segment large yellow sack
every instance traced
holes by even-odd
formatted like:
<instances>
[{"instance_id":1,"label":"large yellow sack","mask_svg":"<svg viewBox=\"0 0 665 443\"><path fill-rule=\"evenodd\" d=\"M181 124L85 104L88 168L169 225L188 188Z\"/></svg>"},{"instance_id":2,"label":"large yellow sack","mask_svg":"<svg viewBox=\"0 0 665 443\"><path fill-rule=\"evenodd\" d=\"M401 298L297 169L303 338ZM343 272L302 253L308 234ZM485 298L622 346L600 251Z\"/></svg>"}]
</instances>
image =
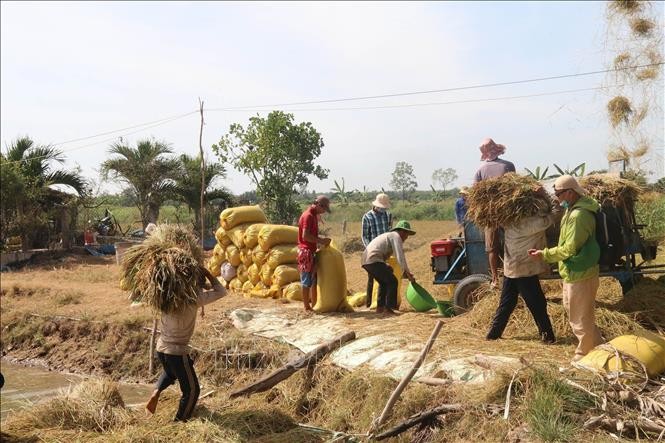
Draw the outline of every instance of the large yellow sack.
<instances>
[{"instance_id":1,"label":"large yellow sack","mask_svg":"<svg viewBox=\"0 0 665 443\"><path fill-rule=\"evenodd\" d=\"M355 307L361 307L366 305L366 301L367 297L366 292L359 292L347 297L347 301L350 306Z\"/></svg>"},{"instance_id":2,"label":"large yellow sack","mask_svg":"<svg viewBox=\"0 0 665 443\"><path fill-rule=\"evenodd\" d=\"M403 286L402 281L403 272L401 267L393 255L386 260L386 264L392 267L393 273L397 279L398 283L396 303L398 310L401 305L402 291ZM374 280L373 288L372 293L372 301L370 309L377 309L379 284L378 281Z\"/></svg>"},{"instance_id":3,"label":"large yellow sack","mask_svg":"<svg viewBox=\"0 0 665 443\"><path fill-rule=\"evenodd\" d=\"M258 206L240 206L238 207L228 208L221 212L219 217L220 221L220 226L226 230L229 230L243 223L267 223L267 219L262 209Z\"/></svg>"},{"instance_id":4,"label":"large yellow sack","mask_svg":"<svg viewBox=\"0 0 665 443\"><path fill-rule=\"evenodd\" d=\"M287 285L282 288L282 297L292 301L302 301L302 287L300 282L294 282Z\"/></svg>"},{"instance_id":5,"label":"large yellow sack","mask_svg":"<svg viewBox=\"0 0 665 443\"><path fill-rule=\"evenodd\" d=\"M240 256L242 263L246 266L244 267L248 268L253 264L252 251L252 250L246 247L245 247L240 250Z\"/></svg>"},{"instance_id":6,"label":"large yellow sack","mask_svg":"<svg viewBox=\"0 0 665 443\"><path fill-rule=\"evenodd\" d=\"M233 278L229 283L229 288L235 291L240 292L242 289L243 283L237 278Z\"/></svg>"},{"instance_id":7,"label":"large yellow sack","mask_svg":"<svg viewBox=\"0 0 665 443\"><path fill-rule=\"evenodd\" d=\"M237 277L243 284L249 280L248 275L246 267L242 263L238 266L237 271Z\"/></svg>"},{"instance_id":8,"label":"large yellow sack","mask_svg":"<svg viewBox=\"0 0 665 443\"><path fill-rule=\"evenodd\" d=\"M321 248L316 254L317 284L317 302L313 309L317 312L353 312L353 308L347 303L347 284L344 260L342 253L334 247L334 244L329 246Z\"/></svg>"},{"instance_id":9,"label":"large yellow sack","mask_svg":"<svg viewBox=\"0 0 665 443\"><path fill-rule=\"evenodd\" d=\"M231 240L224 229L220 227L216 230L215 236L219 244L223 246L227 246L231 244Z\"/></svg>"},{"instance_id":10,"label":"large yellow sack","mask_svg":"<svg viewBox=\"0 0 665 443\"><path fill-rule=\"evenodd\" d=\"M258 244L258 238L260 230L267 224L263 223L255 223L246 228L244 235L244 242L246 247L254 249Z\"/></svg>"},{"instance_id":11,"label":"large yellow sack","mask_svg":"<svg viewBox=\"0 0 665 443\"><path fill-rule=\"evenodd\" d=\"M232 244L226 247L226 260L234 267L240 266L241 262L240 253L238 248L234 245Z\"/></svg>"},{"instance_id":12,"label":"large yellow sack","mask_svg":"<svg viewBox=\"0 0 665 443\"><path fill-rule=\"evenodd\" d=\"M258 240L259 244L264 251L268 251L274 246L282 244L289 244L293 245L298 243L298 228L293 226L281 225L265 225L260 231Z\"/></svg>"},{"instance_id":13,"label":"large yellow sack","mask_svg":"<svg viewBox=\"0 0 665 443\"><path fill-rule=\"evenodd\" d=\"M291 265L278 265L274 270L272 276L272 286L281 287L293 282L300 280L300 274L298 270L297 266Z\"/></svg>"},{"instance_id":14,"label":"large yellow sack","mask_svg":"<svg viewBox=\"0 0 665 443\"><path fill-rule=\"evenodd\" d=\"M221 266L224 261L224 258L216 255L213 255L213 256L208 263L208 264L207 268L214 277L219 277L221 274Z\"/></svg>"},{"instance_id":15,"label":"large yellow sack","mask_svg":"<svg viewBox=\"0 0 665 443\"><path fill-rule=\"evenodd\" d=\"M277 286L273 284L270 288L270 297L274 299L278 299L282 298L282 287L278 286Z\"/></svg>"},{"instance_id":16,"label":"large yellow sack","mask_svg":"<svg viewBox=\"0 0 665 443\"><path fill-rule=\"evenodd\" d=\"M247 294L252 290L254 286L250 280L249 280L244 283L243 284L242 289L243 293Z\"/></svg>"},{"instance_id":17,"label":"large yellow sack","mask_svg":"<svg viewBox=\"0 0 665 443\"><path fill-rule=\"evenodd\" d=\"M244 234L246 229L252 225L250 224L241 224L227 231L227 235L230 237L232 244L236 246L239 250L246 246L245 245L244 240Z\"/></svg>"},{"instance_id":18,"label":"large yellow sack","mask_svg":"<svg viewBox=\"0 0 665 443\"><path fill-rule=\"evenodd\" d=\"M261 278L261 282L268 287L272 285L272 280L274 269L266 263L261 267L261 273L260 271Z\"/></svg>"},{"instance_id":19,"label":"large yellow sack","mask_svg":"<svg viewBox=\"0 0 665 443\"><path fill-rule=\"evenodd\" d=\"M260 267L256 264L252 264L247 270L248 278L250 282L254 285L255 285L261 281L260 271Z\"/></svg>"},{"instance_id":20,"label":"large yellow sack","mask_svg":"<svg viewBox=\"0 0 665 443\"><path fill-rule=\"evenodd\" d=\"M296 245L277 245L268 251L268 256L267 263L275 268L280 265L285 264L292 264L297 263L297 259L298 249Z\"/></svg>"},{"instance_id":21,"label":"large yellow sack","mask_svg":"<svg viewBox=\"0 0 665 443\"><path fill-rule=\"evenodd\" d=\"M652 377L665 371L665 338L649 331L637 331L630 335L624 335L615 338L608 343L610 346L600 345L590 352L575 364L579 366L606 372L619 371L625 372L629 371L643 373L642 369L629 359L621 358L620 353L618 358L613 348L638 360L646 367L648 375Z\"/></svg>"},{"instance_id":22,"label":"large yellow sack","mask_svg":"<svg viewBox=\"0 0 665 443\"><path fill-rule=\"evenodd\" d=\"M224 246L218 243L214 246L213 251L213 255L221 258L225 257L225 250Z\"/></svg>"},{"instance_id":23,"label":"large yellow sack","mask_svg":"<svg viewBox=\"0 0 665 443\"><path fill-rule=\"evenodd\" d=\"M261 282L260 282L249 292L252 297L264 298L268 298L272 295L272 290Z\"/></svg>"},{"instance_id":24,"label":"large yellow sack","mask_svg":"<svg viewBox=\"0 0 665 443\"><path fill-rule=\"evenodd\" d=\"M268 256L268 252L263 250L260 245L258 245L253 249L252 253L252 257L253 261L257 266L261 267L266 261Z\"/></svg>"}]
</instances>

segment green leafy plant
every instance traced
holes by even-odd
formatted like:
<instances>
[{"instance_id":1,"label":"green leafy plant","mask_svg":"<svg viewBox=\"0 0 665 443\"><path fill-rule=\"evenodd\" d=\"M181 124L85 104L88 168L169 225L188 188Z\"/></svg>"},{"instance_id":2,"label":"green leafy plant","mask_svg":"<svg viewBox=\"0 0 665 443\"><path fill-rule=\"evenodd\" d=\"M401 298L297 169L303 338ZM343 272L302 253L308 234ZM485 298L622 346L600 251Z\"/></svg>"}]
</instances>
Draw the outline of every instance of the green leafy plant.
<instances>
[{"instance_id":1,"label":"green leafy plant","mask_svg":"<svg viewBox=\"0 0 665 443\"><path fill-rule=\"evenodd\" d=\"M540 166L537 166L533 171L528 168L525 168L526 173L537 180L545 180L551 177L551 176L546 175L549 169L549 167L545 167L542 171Z\"/></svg>"},{"instance_id":2,"label":"green leafy plant","mask_svg":"<svg viewBox=\"0 0 665 443\"><path fill-rule=\"evenodd\" d=\"M571 169L564 169L560 167L556 164L553 165L559 174L554 174L549 177L554 178L564 175L568 175L575 176L579 177L584 176L586 165L586 163L582 163Z\"/></svg>"}]
</instances>

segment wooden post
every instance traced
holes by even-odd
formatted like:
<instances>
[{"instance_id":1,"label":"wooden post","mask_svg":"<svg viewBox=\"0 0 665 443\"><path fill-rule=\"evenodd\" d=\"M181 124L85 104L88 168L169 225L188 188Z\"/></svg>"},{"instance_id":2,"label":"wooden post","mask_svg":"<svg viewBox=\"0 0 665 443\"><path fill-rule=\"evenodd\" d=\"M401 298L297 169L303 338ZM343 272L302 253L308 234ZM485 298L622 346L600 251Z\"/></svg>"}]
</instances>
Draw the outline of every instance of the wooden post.
<instances>
[{"instance_id":1,"label":"wooden post","mask_svg":"<svg viewBox=\"0 0 665 443\"><path fill-rule=\"evenodd\" d=\"M149 355L149 375L152 376L154 368L154 356L155 344L155 340L157 325L157 319L156 316L153 320L153 325L150 338Z\"/></svg>"},{"instance_id":2,"label":"wooden post","mask_svg":"<svg viewBox=\"0 0 665 443\"><path fill-rule=\"evenodd\" d=\"M346 233L347 226L347 222L346 218L343 222L342 229L342 234L345 235Z\"/></svg>"},{"instance_id":3,"label":"wooden post","mask_svg":"<svg viewBox=\"0 0 665 443\"><path fill-rule=\"evenodd\" d=\"M200 124L199 145L200 151L200 164L201 180L200 203L200 225L201 243L202 249L204 248L205 228L205 220L204 216L205 212L204 204L205 184L205 168L204 153L202 145L202 134L204 122L203 107L204 102L199 98L200 111L200 115L201 119Z\"/></svg>"},{"instance_id":4,"label":"wooden post","mask_svg":"<svg viewBox=\"0 0 665 443\"><path fill-rule=\"evenodd\" d=\"M427 354L431 348L443 325L443 323L439 320L436 324L429 338L416 361L410 371L404 377L391 395L382 412L378 419L373 424L369 434L373 434L374 430L378 429L381 424L386 420L392 409L402 392L421 366Z\"/></svg>"}]
</instances>

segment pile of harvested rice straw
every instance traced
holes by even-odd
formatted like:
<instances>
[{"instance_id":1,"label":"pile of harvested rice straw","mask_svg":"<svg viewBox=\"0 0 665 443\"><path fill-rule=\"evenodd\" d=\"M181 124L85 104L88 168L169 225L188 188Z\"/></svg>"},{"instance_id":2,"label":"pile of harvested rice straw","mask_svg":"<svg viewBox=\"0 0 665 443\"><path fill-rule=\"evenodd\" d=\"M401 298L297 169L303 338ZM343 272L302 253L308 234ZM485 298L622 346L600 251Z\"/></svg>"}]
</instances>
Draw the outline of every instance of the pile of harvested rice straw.
<instances>
[{"instance_id":1,"label":"pile of harvested rice straw","mask_svg":"<svg viewBox=\"0 0 665 443\"><path fill-rule=\"evenodd\" d=\"M165 313L179 312L185 307L196 303L203 276L201 267L203 254L192 231L176 225L161 225L142 243L128 249L122 261L122 289L130 291L129 299L136 302L143 302L155 310Z\"/></svg>"},{"instance_id":2,"label":"pile of harvested rice straw","mask_svg":"<svg viewBox=\"0 0 665 443\"><path fill-rule=\"evenodd\" d=\"M483 227L510 226L526 218L540 214L548 214L552 207L552 201L546 194L537 192L541 184L533 178L512 173L508 173L500 177L481 181L475 184L470 190L467 199L467 217L477 225Z\"/></svg>"},{"instance_id":3,"label":"pile of harvested rice straw","mask_svg":"<svg viewBox=\"0 0 665 443\"><path fill-rule=\"evenodd\" d=\"M589 195L597 201L602 206L608 205L618 207L625 207L629 209L633 208L634 204L644 190L633 181L606 174L593 174L579 179L579 183Z\"/></svg>"}]
</instances>

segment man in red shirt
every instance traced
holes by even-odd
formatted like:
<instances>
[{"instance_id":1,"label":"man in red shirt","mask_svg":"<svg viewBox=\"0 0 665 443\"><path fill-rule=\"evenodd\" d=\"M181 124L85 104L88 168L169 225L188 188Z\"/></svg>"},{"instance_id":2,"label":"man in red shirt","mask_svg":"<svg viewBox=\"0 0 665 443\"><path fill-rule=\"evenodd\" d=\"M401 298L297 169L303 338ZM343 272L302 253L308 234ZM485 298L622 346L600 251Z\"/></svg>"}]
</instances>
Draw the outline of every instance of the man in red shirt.
<instances>
[{"instance_id":1,"label":"man in red shirt","mask_svg":"<svg viewBox=\"0 0 665 443\"><path fill-rule=\"evenodd\" d=\"M303 213L299 218L298 227L298 268L300 272L302 289L302 297L305 310L311 311L317 300L315 254L319 244L326 246L330 244L331 239L318 236L318 222L321 214L325 212L330 212L330 200L325 196L318 196L312 204Z\"/></svg>"}]
</instances>

